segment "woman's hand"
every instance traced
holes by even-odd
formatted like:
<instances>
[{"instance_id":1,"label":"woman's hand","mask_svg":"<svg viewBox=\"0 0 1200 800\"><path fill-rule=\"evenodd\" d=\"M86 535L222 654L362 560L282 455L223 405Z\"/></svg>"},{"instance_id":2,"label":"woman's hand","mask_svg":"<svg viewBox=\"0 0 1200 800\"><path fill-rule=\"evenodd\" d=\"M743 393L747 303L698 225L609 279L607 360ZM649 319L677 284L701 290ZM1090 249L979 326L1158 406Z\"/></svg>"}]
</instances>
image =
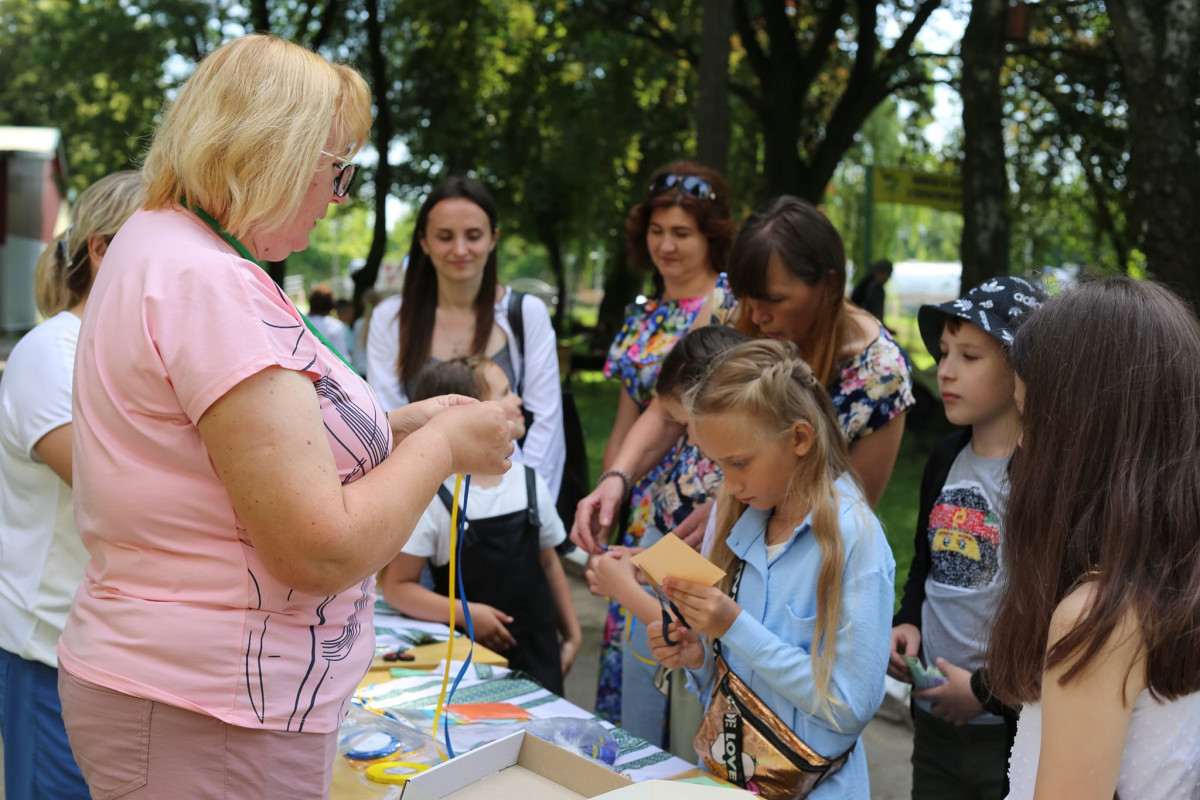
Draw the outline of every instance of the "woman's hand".
<instances>
[{"instance_id":1,"label":"woman's hand","mask_svg":"<svg viewBox=\"0 0 1200 800\"><path fill-rule=\"evenodd\" d=\"M663 635L663 626L661 620L647 624L647 642L653 657L657 662L668 668L683 667L691 669L698 669L703 665L705 658L704 646L698 635L693 631L676 622L672 622L667 632L676 644L668 644Z\"/></svg>"},{"instance_id":2,"label":"woman's hand","mask_svg":"<svg viewBox=\"0 0 1200 800\"><path fill-rule=\"evenodd\" d=\"M931 705L930 710L932 714L957 726L962 726L985 711L970 687L971 672L950 663L942 658L938 658L935 665L947 678L946 682L934 688L913 692L912 696L917 699L929 701Z\"/></svg>"},{"instance_id":3,"label":"woman's hand","mask_svg":"<svg viewBox=\"0 0 1200 800\"><path fill-rule=\"evenodd\" d=\"M513 618L502 611L486 604L480 603L468 603L477 641L492 650L499 653L509 649L516 644L516 640L506 626L513 622Z\"/></svg>"},{"instance_id":4,"label":"woman's hand","mask_svg":"<svg viewBox=\"0 0 1200 800\"><path fill-rule=\"evenodd\" d=\"M904 656L918 656L921 640L921 632L916 626L909 623L904 623L893 627L891 634L891 646L887 671L888 675L897 680L912 684L912 677Z\"/></svg>"},{"instance_id":5,"label":"woman's hand","mask_svg":"<svg viewBox=\"0 0 1200 800\"><path fill-rule=\"evenodd\" d=\"M468 404L454 404L433 415L424 427L442 436L449 448L453 465L451 473L495 475L503 474L512 465L508 458L515 450L506 409L498 402L477 402Z\"/></svg>"},{"instance_id":6,"label":"woman's hand","mask_svg":"<svg viewBox=\"0 0 1200 800\"><path fill-rule=\"evenodd\" d=\"M741 612L740 608L734 600L716 587L666 576L663 580L663 589L668 598L675 604L679 612L695 631L711 638L719 638L725 634Z\"/></svg>"},{"instance_id":7,"label":"woman's hand","mask_svg":"<svg viewBox=\"0 0 1200 800\"><path fill-rule=\"evenodd\" d=\"M578 503L575 520L570 533L571 540L587 552L594 555L602 553L602 541L606 540L621 505L625 498L624 481L617 475L610 475Z\"/></svg>"},{"instance_id":8,"label":"woman's hand","mask_svg":"<svg viewBox=\"0 0 1200 800\"><path fill-rule=\"evenodd\" d=\"M448 408L459 405L475 404L480 401L470 397L452 394L429 398L399 407L387 414L395 443L401 441L413 432L428 423L435 415Z\"/></svg>"}]
</instances>

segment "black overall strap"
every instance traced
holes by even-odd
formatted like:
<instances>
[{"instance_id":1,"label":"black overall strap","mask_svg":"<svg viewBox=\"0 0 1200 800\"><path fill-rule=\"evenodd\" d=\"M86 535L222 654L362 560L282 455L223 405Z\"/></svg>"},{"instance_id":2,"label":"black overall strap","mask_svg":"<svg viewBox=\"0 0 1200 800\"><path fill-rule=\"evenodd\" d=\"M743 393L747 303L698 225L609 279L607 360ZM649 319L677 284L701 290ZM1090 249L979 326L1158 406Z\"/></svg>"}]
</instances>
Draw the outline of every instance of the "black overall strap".
<instances>
[{"instance_id":1,"label":"black overall strap","mask_svg":"<svg viewBox=\"0 0 1200 800\"><path fill-rule=\"evenodd\" d=\"M538 509L536 486L536 473L531 467L525 466L525 478L527 497L527 524L535 529L541 529L540 515Z\"/></svg>"},{"instance_id":2,"label":"black overall strap","mask_svg":"<svg viewBox=\"0 0 1200 800\"><path fill-rule=\"evenodd\" d=\"M454 501L453 496L449 489L444 484L439 486L437 493L438 498L442 501L447 511L453 514L454 508Z\"/></svg>"}]
</instances>

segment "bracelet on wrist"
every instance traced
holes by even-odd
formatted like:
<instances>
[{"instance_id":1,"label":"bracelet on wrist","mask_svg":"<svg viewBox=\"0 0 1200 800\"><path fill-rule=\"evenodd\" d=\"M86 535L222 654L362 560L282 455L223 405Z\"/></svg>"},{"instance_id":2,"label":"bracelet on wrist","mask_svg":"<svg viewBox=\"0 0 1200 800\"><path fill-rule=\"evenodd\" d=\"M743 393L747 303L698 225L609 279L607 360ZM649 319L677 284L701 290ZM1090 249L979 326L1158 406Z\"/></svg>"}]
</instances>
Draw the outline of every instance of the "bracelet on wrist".
<instances>
[{"instance_id":1,"label":"bracelet on wrist","mask_svg":"<svg viewBox=\"0 0 1200 800\"><path fill-rule=\"evenodd\" d=\"M622 480L623 486L623 497L627 496L631 493L632 481L628 474L621 470L617 469L609 469L602 472L597 482L597 488L605 480L610 477L618 477Z\"/></svg>"}]
</instances>

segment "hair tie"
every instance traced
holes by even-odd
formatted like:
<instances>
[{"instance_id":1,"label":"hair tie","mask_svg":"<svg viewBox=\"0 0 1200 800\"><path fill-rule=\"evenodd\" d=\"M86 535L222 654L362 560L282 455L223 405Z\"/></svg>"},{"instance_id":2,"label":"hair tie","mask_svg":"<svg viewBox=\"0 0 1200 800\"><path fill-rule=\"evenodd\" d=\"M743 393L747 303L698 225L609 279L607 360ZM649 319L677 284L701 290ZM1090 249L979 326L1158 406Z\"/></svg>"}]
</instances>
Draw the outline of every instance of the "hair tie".
<instances>
[{"instance_id":1,"label":"hair tie","mask_svg":"<svg viewBox=\"0 0 1200 800\"><path fill-rule=\"evenodd\" d=\"M69 226L56 243L56 255L57 259L65 264L69 263L69 257L70 253L69 246L69 241L72 230Z\"/></svg>"}]
</instances>

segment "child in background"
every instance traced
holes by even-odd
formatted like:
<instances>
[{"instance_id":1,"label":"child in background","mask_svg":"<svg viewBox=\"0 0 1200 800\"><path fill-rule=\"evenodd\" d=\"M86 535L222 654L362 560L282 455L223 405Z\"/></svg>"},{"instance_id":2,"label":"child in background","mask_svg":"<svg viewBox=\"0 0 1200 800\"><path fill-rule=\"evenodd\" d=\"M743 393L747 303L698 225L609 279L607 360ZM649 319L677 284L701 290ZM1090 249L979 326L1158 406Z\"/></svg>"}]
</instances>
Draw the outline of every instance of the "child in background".
<instances>
[{"instance_id":1,"label":"child in background","mask_svg":"<svg viewBox=\"0 0 1200 800\"><path fill-rule=\"evenodd\" d=\"M1178 800L1200 797L1200 524L1200 329L1190 307L1160 285L1121 276L1083 285L1050 299L1021 326L1011 350L1023 420L1023 440L1013 462L1004 554L1007 581L993 628L987 659L993 692L1010 704L1023 704L1010 763L1011 798Z\"/></svg>"},{"instance_id":2,"label":"child in background","mask_svg":"<svg viewBox=\"0 0 1200 800\"><path fill-rule=\"evenodd\" d=\"M1043 302L1043 293L1024 279L1004 277L987 280L957 300L919 308L918 322L925 345L938 362L938 384L948 421L965 428L940 440L927 462L922 481L914 554L899 611L894 617L888 673L898 680L914 683L905 656L923 658L926 665L935 665L948 680L935 688L914 687L913 800L1001 800L1007 793L1006 769L1016 716L994 713L1005 709L983 707L989 697L984 662L990 625L1003 583L1001 561L1008 464L1020 437L1020 416L1014 397L1014 375L1007 353L1017 319Z\"/></svg>"},{"instance_id":3,"label":"child in background","mask_svg":"<svg viewBox=\"0 0 1200 800\"><path fill-rule=\"evenodd\" d=\"M661 621L649 624L649 642L656 659L665 666L689 669L689 686L706 704L711 700L714 662L703 640L719 639L727 665L808 746L827 759L845 763L811 792L808 797L865 800L870 796L866 760L859 736L883 700L888 625L893 603L894 562L885 537L851 471L847 447L828 394L792 345L759 339L737 346L716 364L708 378L684 397L702 451L722 469L724 485L713 559L728 575L716 588L666 576L663 588L691 628L673 621L665 633Z\"/></svg>"},{"instance_id":4,"label":"child in background","mask_svg":"<svg viewBox=\"0 0 1200 800\"><path fill-rule=\"evenodd\" d=\"M591 593L612 598L627 609L625 630L621 633L623 654L637 665L628 665L625 674L633 674L639 665L657 672L657 666L645 644L644 626L655 620L661 621L660 606L648 587L639 583L638 569L627 559L643 549L614 546L592 560L585 575ZM713 361L738 344L746 341L746 337L731 327L723 325L707 325L693 330L684 335L663 360L655 385L655 392L663 410L673 421L688 427L689 439L694 441L694 432L682 404L682 397L705 376ZM673 676L669 696L668 750L678 756L690 759L692 739L699 721L700 710L693 699ZM721 475L710 462L702 458L694 473L706 484L706 493L714 492ZM672 512L671 504L665 501L662 505L668 515ZM715 522L715 514L708 518Z\"/></svg>"},{"instance_id":5,"label":"child in background","mask_svg":"<svg viewBox=\"0 0 1200 800\"><path fill-rule=\"evenodd\" d=\"M503 475L472 475L461 561L466 598L478 642L507 657L510 667L527 672L553 693L563 695L563 679L578 653L582 637L567 581L555 548L567 535L545 481L530 468L516 465ZM419 521L403 551L383 570L382 595L391 606L414 618L448 623L449 549L454 477L446 482ZM459 394L504 403L511 419L523 429L521 402L501 369L489 359L473 356L431 364L418 375L413 401L444 394ZM420 585L420 574L427 561L433 573L435 592ZM464 612L459 608L455 622L465 630Z\"/></svg>"}]
</instances>

